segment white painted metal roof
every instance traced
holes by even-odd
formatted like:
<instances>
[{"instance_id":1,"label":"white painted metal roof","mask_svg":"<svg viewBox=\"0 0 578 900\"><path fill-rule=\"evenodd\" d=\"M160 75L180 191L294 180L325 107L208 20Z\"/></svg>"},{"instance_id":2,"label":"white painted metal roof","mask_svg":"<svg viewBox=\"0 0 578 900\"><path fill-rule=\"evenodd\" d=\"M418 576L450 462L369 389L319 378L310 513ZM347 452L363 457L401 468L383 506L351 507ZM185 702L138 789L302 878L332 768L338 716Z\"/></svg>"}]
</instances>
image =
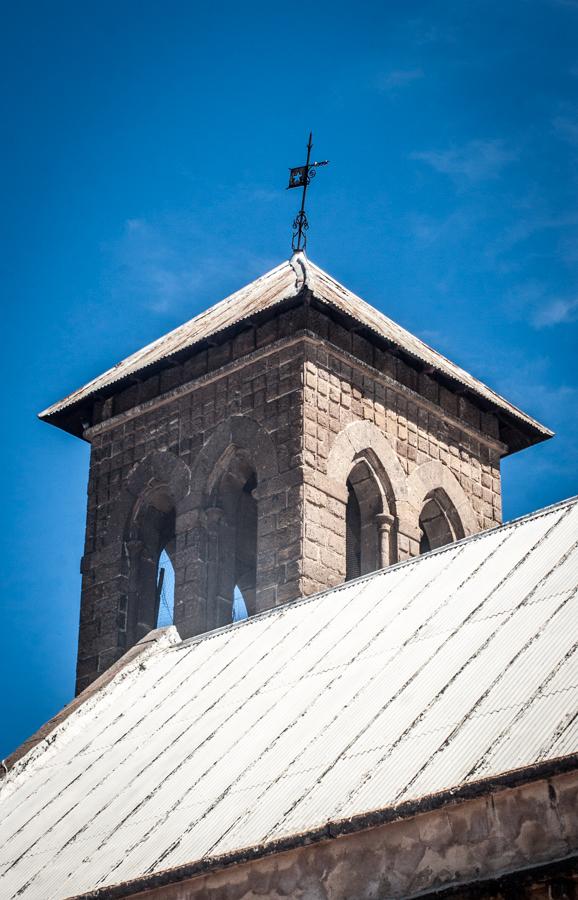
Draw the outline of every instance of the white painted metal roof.
<instances>
[{"instance_id":1,"label":"white painted metal roof","mask_svg":"<svg viewBox=\"0 0 578 900\"><path fill-rule=\"evenodd\" d=\"M308 288L316 299L346 314L422 363L445 375L535 430L539 439L552 436L552 432L464 370L446 358L349 290L309 260L300 252L243 288L164 336L133 354L84 386L40 413L40 418L48 418L74 405L119 381L188 348L192 347L222 331L299 294L304 287Z\"/></svg>"},{"instance_id":2,"label":"white painted metal roof","mask_svg":"<svg viewBox=\"0 0 578 900\"><path fill-rule=\"evenodd\" d=\"M0 893L3 898L63 898L188 863L305 832L318 826L578 751L578 497L567 502L311 598L292 603L196 639L160 649L145 660L131 663L10 770L1 785L2 845L0 852Z\"/></svg>"}]
</instances>

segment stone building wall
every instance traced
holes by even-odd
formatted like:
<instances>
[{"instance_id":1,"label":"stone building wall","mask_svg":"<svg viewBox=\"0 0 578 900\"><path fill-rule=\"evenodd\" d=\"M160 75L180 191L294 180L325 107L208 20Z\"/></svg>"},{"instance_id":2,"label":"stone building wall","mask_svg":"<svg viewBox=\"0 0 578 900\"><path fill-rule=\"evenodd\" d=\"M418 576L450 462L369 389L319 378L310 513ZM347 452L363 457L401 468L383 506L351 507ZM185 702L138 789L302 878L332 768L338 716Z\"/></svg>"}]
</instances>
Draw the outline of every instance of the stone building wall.
<instances>
[{"instance_id":1,"label":"stone building wall","mask_svg":"<svg viewBox=\"0 0 578 900\"><path fill-rule=\"evenodd\" d=\"M140 494L156 482L178 493L173 498L177 509L175 567L176 576L175 621L183 638L219 624L203 620L202 596L208 572L208 549L200 538L211 525L203 489L232 439L238 445L247 445L257 471L259 517L258 606L271 606L300 595L299 557L301 536L302 388L304 349L298 342L259 353L240 368L231 363L225 373L199 377L194 388L161 404L143 402L137 414L119 412L107 426L97 426L92 438L81 606L77 691L116 660L127 647L127 614L129 603L130 538L126 527ZM245 416L257 427L244 434ZM182 475L187 482L178 492L176 483ZM168 464L173 458L183 464L183 468ZM238 426L232 436L229 426L232 420Z\"/></svg>"},{"instance_id":2,"label":"stone building wall","mask_svg":"<svg viewBox=\"0 0 578 900\"><path fill-rule=\"evenodd\" d=\"M486 790L472 799L437 804L435 795L424 802L425 811L407 817L400 812L385 824L375 825L368 816L364 827L341 834L338 823L319 828L318 834L294 836L291 846L240 850L224 859L202 860L166 873L150 874L128 892L123 886L104 890L101 900L132 896L149 900L238 900L257 897L267 900L298 898L305 900L396 900L415 897L455 898L462 900L574 900L578 895L578 819L575 814L578 797L578 779L575 771L510 787Z\"/></svg>"},{"instance_id":3,"label":"stone building wall","mask_svg":"<svg viewBox=\"0 0 578 900\"><path fill-rule=\"evenodd\" d=\"M382 512L393 514L395 534L389 557L381 559L385 565L420 553L419 514L428 490L445 489L458 510L464 530L460 537L501 523L500 457L505 450L496 437L496 422L447 390L441 389L441 405L438 386L427 376L413 379L411 387L397 380L402 363L386 353L382 356L380 370L323 341L307 341L304 380L304 463L305 473L304 594L339 584L345 577L345 529L346 479L357 457L371 450L376 470L381 463L389 504Z\"/></svg>"},{"instance_id":4,"label":"stone building wall","mask_svg":"<svg viewBox=\"0 0 578 900\"><path fill-rule=\"evenodd\" d=\"M420 511L428 495L442 495L458 521L455 538L481 530L501 521L499 460L506 448L498 442L497 420L401 360L307 306L285 312L124 389L96 405L93 425L86 433L92 444L80 623L77 690L82 690L155 624L135 620L136 594L153 591L159 547L150 537L155 528L175 528L171 549L176 575L175 622L183 638L225 624L233 575L230 554L214 551L226 530L222 483L235 468L239 485L253 471L250 494L257 505L257 581L247 595L252 613L340 583L345 577L345 532L348 476L359 458L377 478L382 495L379 523L380 556L373 568L420 553Z\"/></svg>"}]
</instances>

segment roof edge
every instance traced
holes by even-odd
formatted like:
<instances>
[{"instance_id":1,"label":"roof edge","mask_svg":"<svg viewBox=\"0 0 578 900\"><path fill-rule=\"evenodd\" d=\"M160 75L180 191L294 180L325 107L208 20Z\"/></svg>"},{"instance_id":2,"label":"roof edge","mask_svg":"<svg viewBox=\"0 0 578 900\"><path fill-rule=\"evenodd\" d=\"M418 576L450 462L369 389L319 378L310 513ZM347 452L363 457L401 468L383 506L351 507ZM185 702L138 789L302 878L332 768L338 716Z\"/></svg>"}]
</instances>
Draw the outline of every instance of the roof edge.
<instances>
[{"instance_id":1,"label":"roof edge","mask_svg":"<svg viewBox=\"0 0 578 900\"><path fill-rule=\"evenodd\" d=\"M475 799L487 793L495 793L578 770L578 752L557 758L444 790L424 797L360 814L347 819L329 820L322 826L263 844L255 845L210 858L206 858L89 892L71 896L68 900L118 900L156 888L172 885L206 873L246 863L315 843L319 843L443 808L448 805Z\"/></svg>"},{"instance_id":2,"label":"roof edge","mask_svg":"<svg viewBox=\"0 0 578 900\"><path fill-rule=\"evenodd\" d=\"M542 435L541 441L554 436L554 432L507 399L476 376L464 369L391 318L386 314L338 281L334 277L311 261L305 260L307 271L306 283L310 288L313 295L320 302L338 311L344 312L340 306L329 297L323 295L322 291L316 292L318 276L327 279L352 297L360 308L378 313L381 319L413 340L428 354L432 354L437 359L432 363L438 374L466 388L475 395L529 426ZM413 360L422 365L427 364L424 356L397 340L392 335L387 340ZM373 334L385 339L379 330L369 321L356 316L352 313L345 313ZM485 397L484 390L488 391L491 397ZM472 380L472 384L468 384L468 378ZM454 371L450 375L449 369Z\"/></svg>"},{"instance_id":3,"label":"roof edge","mask_svg":"<svg viewBox=\"0 0 578 900\"><path fill-rule=\"evenodd\" d=\"M174 645L180 643L181 639L175 626L154 629L133 646L115 663L106 670L71 701L14 750L6 759L2 760L0 778L5 777L12 768L31 751L47 738L87 701L111 684L118 675L137 659L142 660L167 645Z\"/></svg>"},{"instance_id":4,"label":"roof edge","mask_svg":"<svg viewBox=\"0 0 578 900\"><path fill-rule=\"evenodd\" d=\"M388 566L306 596L301 596L277 606L270 607L245 618L184 639L172 649L177 650L183 647L210 639L225 631L246 627L259 618L285 613L289 609L299 605L315 602L319 597L342 590L350 588L352 584L366 582L386 572L417 564L426 557L446 553L456 547L482 539L495 531L519 525L525 522L546 515L558 509L571 506L578 503L578 495L574 495L532 512L527 513L503 523L467 536L416 556L401 560Z\"/></svg>"},{"instance_id":5,"label":"roof edge","mask_svg":"<svg viewBox=\"0 0 578 900\"><path fill-rule=\"evenodd\" d=\"M295 278L295 282L289 292L282 291L282 296L271 304L273 308L285 299L291 299L299 293L307 282L308 270L301 254L293 254L290 260L286 260L259 276L255 279L179 325L130 354L65 397L51 404L36 415L43 421L50 421L55 414L76 406L84 400L94 398L101 388L100 381L107 376L111 376L136 357L162 346L170 337L177 334L186 326L195 321L200 320L217 307L232 306L247 289L280 273L285 269L291 270ZM174 350L168 351L153 361L145 361L134 368L129 367L127 373L111 379L109 384L115 384L170 358L177 352L194 351L209 335L205 335ZM215 336L246 321L246 316L242 315L236 319L211 331L210 337Z\"/></svg>"},{"instance_id":6,"label":"roof edge","mask_svg":"<svg viewBox=\"0 0 578 900\"><path fill-rule=\"evenodd\" d=\"M405 357L413 366L433 368L438 379L444 380L455 388L468 393L494 410L504 419L512 439L510 453L551 438L555 433L501 395L478 378L460 367L339 282L309 259L303 251L297 251L291 257L232 294L133 353L70 394L39 412L38 418L82 438L79 422L72 426L62 420L82 416L83 405L94 403L101 396L108 396L123 388L123 384L141 373L168 365L178 356L195 353L209 337L205 333L183 342L173 349L168 346L151 358L151 351L160 348L193 322L200 321L215 310L232 306L247 291L284 272L292 277L291 287L280 287L277 297L270 298L258 312L259 316L269 314L286 300L293 300L304 291L334 313L345 317L369 335ZM327 281L352 299L363 310L369 311L369 316L359 316L345 308L322 288L322 281ZM225 333L243 326L249 316L245 310L210 331L210 338L222 338ZM391 326L391 335L387 336L370 321L373 314ZM411 342L399 338L405 335Z\"/></svg>"}]
</instances>

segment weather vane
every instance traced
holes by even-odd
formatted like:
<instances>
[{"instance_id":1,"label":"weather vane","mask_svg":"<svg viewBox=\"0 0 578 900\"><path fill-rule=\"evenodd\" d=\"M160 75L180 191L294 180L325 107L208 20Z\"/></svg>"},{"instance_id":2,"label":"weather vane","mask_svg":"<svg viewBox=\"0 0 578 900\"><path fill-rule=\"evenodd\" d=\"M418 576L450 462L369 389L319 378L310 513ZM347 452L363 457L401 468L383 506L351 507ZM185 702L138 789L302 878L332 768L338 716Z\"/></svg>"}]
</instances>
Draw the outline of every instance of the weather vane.
<instances>
[{"instance_id":1,"label":"weather vane","mask_svg":"<svg viewBox=\"0 0 578 900\"><path fill-rule=\"evenodd\" d=\"M317 167L328 165L329 160L325 160L317 162L311 162L312 138L312 133L310 133L307 148L307 160L305 165L292 168L290 168L290 173L288 189L302 187L303 191L300 211L298 213L293 223L292 249L295 251L304 250L306 245L306 232L309 226L308 220L305 211L305 204L307 188L311 180L316 174Z\"/></svg>"}]
</instances>

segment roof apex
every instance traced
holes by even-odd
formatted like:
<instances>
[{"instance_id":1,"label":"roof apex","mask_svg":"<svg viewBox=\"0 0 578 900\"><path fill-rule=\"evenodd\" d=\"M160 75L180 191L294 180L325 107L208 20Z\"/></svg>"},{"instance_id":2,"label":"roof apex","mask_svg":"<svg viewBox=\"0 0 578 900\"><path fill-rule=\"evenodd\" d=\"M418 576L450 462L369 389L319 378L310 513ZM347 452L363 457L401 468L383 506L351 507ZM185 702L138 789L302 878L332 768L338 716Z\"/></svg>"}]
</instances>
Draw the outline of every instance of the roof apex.
<instances>
[{"instance_id":1,"label":"roof apex","mask_svg":"<svg viewBox=\"0 0 578 900\"><path fill-rule=\"evenodd\" d=\"M519 409L479 380L432 348L340 283L308 258L303 250L298 250L290 258L185 323L136 352L71 394L41 412L38 417L48 420L92 398L101 391L111 391L113 385L156 364L161 364L185 350L189 350L220 333L307 291L317 301L356 322L379 339L407 355L419 365L438 373L514 419L530 433L529 444L552 437L553 432Z\"/></svg>"}]
</instances>

